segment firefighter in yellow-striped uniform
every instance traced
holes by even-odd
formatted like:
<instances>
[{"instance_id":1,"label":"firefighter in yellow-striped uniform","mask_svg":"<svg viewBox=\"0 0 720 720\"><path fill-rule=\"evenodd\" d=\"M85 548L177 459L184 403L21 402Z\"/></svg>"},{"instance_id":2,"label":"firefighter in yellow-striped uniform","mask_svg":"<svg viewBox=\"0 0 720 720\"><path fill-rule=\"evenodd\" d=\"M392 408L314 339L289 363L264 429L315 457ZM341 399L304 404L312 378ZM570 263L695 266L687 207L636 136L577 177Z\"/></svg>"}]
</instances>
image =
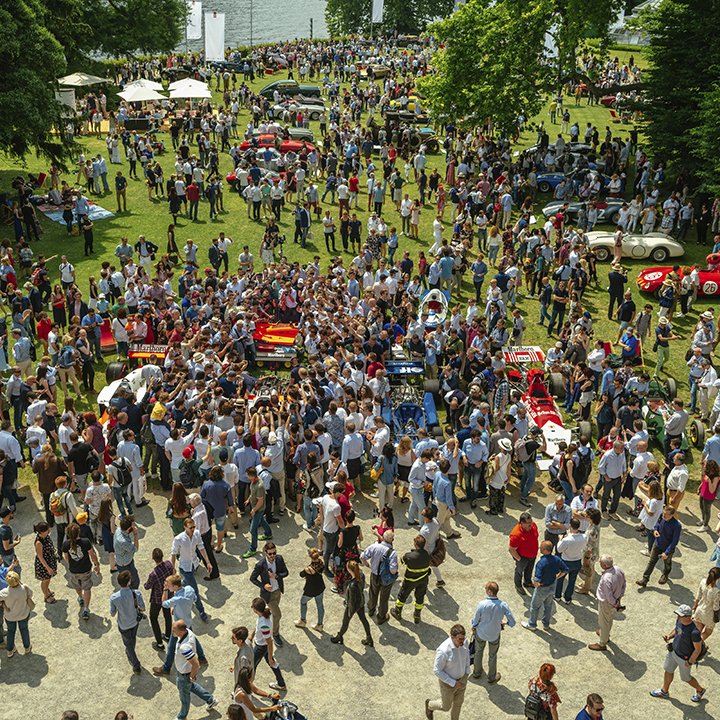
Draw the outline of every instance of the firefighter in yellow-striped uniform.
<instances>
[{"instance_id":1,"label":"firefighter in yellow-striped uniform","mask_svg":"<svg viewBox=\"0 0 720 720\"><path fill-rule=\"evenodd\" d=\"M431 566L431 556L425 549L425 538L419 535L414 538L414 549L403 556L401 562L406 567L404 579L394 607L390 611L391 615L398 620L402 620L402 610L407 599L414 591L415 597L414 623L420 623L420 615L424 605L424 600L427 589Z\"/></svg>"}]
</instances>

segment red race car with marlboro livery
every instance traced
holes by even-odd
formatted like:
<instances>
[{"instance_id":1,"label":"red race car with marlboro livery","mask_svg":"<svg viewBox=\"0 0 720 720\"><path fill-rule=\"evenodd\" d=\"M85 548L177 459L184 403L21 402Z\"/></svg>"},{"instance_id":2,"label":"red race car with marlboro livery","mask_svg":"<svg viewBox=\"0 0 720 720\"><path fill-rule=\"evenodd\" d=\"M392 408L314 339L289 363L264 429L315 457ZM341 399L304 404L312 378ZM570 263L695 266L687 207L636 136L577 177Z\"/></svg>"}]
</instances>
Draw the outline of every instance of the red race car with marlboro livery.
<instances>
[{"instance_id":1,"label":"red race car with marlboro livery","mask_svg":"<svg viewBox=\"0 0 720 720\"><path fill-rule=\"evenodd\" d=\"M699 288L698 295L703 296L720 295L720 253L714 253L706 257L707 269L699 271ZM654 267L643 270L638 274L637 281L638 288L642 291L654 294L658 296L664 280L673 269L672 267Z\"/></svg>"}]
</instances>

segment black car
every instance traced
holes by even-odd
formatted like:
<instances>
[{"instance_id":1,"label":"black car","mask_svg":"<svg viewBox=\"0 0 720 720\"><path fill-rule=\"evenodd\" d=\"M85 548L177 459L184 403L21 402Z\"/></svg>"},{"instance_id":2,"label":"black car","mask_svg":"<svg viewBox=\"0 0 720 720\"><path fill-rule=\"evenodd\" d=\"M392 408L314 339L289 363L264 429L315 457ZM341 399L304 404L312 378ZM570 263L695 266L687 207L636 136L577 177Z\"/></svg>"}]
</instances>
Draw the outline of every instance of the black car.
<instances>
[{"instance_id":1,"label":"black car","mask_svg":"<svg viewBox=\"0 0 720 720\"><path fill-rule=\"evenodd\" d=\"M226 71L231 72L238 72L242 73L244 69L245 62L243 61L238 62L224 61L214 61L209 64L210 68L214 71L219 69L222 72Z\"/></svg>"}]
</instances>

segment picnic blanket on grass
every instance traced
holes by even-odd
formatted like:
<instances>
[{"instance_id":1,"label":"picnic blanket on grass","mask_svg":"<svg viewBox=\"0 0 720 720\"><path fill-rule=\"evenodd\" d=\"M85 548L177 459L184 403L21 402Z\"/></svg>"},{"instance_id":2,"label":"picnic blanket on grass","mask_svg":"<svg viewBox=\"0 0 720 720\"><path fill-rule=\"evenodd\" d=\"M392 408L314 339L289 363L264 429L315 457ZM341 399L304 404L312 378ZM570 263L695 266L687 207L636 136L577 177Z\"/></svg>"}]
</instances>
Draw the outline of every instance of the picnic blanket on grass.
<instances>
[{"instance_id":1,"label":"picnic blanket on grass","mask_svg":"<svg viewBox=\"0 0 720 720\"><path fill-rule=\"evenodd\" d=\"M94 203L90 203L90 209L88 215L90 220L94 222L100 220L115 217L113 213L105 209ZM65 224L63 217L63 210L54 209L49 211L42 208L50 207L48 205L38 206L38 207L48 219L58 223Z\"/></svg>"}]
</instances>

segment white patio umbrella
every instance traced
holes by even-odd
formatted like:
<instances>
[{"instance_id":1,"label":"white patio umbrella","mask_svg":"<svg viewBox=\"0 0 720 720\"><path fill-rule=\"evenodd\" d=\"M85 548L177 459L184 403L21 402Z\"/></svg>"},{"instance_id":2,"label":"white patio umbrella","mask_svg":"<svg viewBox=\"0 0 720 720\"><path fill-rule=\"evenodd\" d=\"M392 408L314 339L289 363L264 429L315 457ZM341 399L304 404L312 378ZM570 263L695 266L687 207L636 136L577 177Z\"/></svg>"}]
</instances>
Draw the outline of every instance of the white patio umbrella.
<instances>
[{"instance_id":1,"label":"white patio umbrella","mask_svg":"<svg viewBox=\"0 0 720 720\"><path fill-rule=\"evenodd\" d=\"M79 87L83 86L110 82L110 80L80 72L78 73L74 73L58 79L58 84L62 86L71 87Z\"/></svg>"},{"instance_id":2,"label":"white patio umbrella","mask_svg":"<svg viewBox=\"0 0 720 720\"><path fill-rule=\"evenodd\" d=\"M170 98L174 99L189 98L195 99L198 98L212 98L212 92L207 88L195 87L191 87L182 87L171 90L170 94Z\"/></svg>"},{"instance_id":3,"label":"white patio umbrella","mask_svg":"<svg viewBox=\"0 0 720 720\"><path fill-rule=\"evenodd\" d=\"M162 90L163 86L161 83L154 81L146 79L140 79L127 84L124 89L129 90L137 87L141 87L154 90Z\"/></svg>"},{"instance_id":4,"label":"white patio umbrella","mask_svg":"<svg viewBox=\"0 0 720 720\"><path fill-rule=\"evenodd\" d=\"M154 100L163 100L168 99L151 88L137 87L123 91L117 95L128 102L144 102Z\"/></svg>"},{"instance_id":5,"label":"white patio umbrella","mask_svg":"<svg viewBox=\"0 0 720 720\"><path fill-rule=\"evenodd\" d=\"M202 81L197 80L193 78L185 78L180 80L175 81L169 84L169 88L171 91L175 89L181 88L185 88L189 87L208 90L209 88L207 83Z\"/></svg>"}]
</instances>

